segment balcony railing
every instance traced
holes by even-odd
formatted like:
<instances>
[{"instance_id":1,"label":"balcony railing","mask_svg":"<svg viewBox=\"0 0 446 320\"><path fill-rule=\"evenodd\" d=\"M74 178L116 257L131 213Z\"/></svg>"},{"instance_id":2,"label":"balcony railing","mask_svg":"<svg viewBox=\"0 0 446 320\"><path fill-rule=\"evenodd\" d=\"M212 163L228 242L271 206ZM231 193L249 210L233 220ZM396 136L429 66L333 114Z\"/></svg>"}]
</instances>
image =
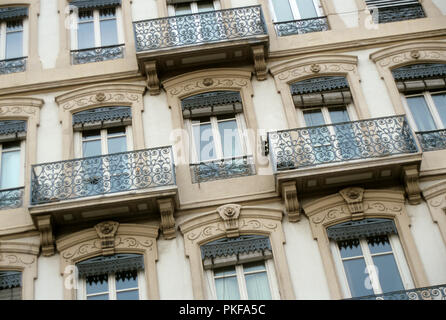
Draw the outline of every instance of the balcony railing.
<instances>
[{"instance_id":1,"label":"balcony railing","mask_svg":"<svg viewBox=\"0 0 446 320\"><path fill-rule=\"evenodd\" d=\"M416 143L406 119L404 116L389 117L340 123L336 124L294 129L268 133L269 148L273 162L273 168L278 171L314 166L321 164L382 157L400 154L414 153L418 151Z\"/></svg>"},{"instance_id":2,"label":"balcony railing","mask_svg":"<svg viewBox=\"0 0 446 320\"><path fill-rule=\"evenodd\" d=\"M446 129L442 129L438 130L421 132L416 133L421 146L423 151L432 151L446 149Z\"/></svg>"},{"instance_id":3,"label":"balcony railing","mask_svg":"<svg viewBox=\"0 0 446 320\"><path fill-rule=\"evenodd\" d=\"M215 42L249 38L255 36L267 34L266 26L262 11L260 6L245 7L183 15L133 22L136 44L136 51L138 52L189 45L209 43Z\"/></svg>"},{"instance_id":4,"label":"balcony railing","mask_svg":"<svg viewBox=\"0 0 446 320\"><path fill-rule=\"evenodd\" d=\"M18 208L22 206L24 189L23 187L18 187L20 188L12 188L0 190L0 210L5 209L9 209Z\"/></svg>"},{"instance_id":5,"label":"balcony railing","mask_svg":"<svg viewBox=\"0 0 446 320\"><path fill-rule=\"evenodd\" d=\"M150 149L120 153L56 162L32 165L31 205L105 194L174 185L176 184L172 147L160 147Z\"/></svg>"},{"instance_id":6,"label":"balcony railing","mask_svg":"<svg viewBox=\"0 0 446 320\"><path fill-rule=\"evenodd\" d=\"M410 3L408 4L398 4L373 8L369 6L371 10L372 18L374 23L384 23L400 21L408 20L413 19L424 18L425 14L422 5L418 3Z\"/></svg>"},{"instance_id":7,"label":"balcony railing","mask_svg":"<svg viewBox=\"0 0 446 320\"><path fill-rule=\"evenodd\" d=\"M311 18L291 21L279 22L274 23L275 28L278 36L283 36L301 34L316 32L325 31L329 30L329 27L327 17L317 17Z\"/></svg>"},{"instance_id":8,"label":"balcony railing","mask_svg":"<svg viewBox=\"0 0 446 320\"><path fill-rule=\"evenodd\" d=\"M446 300L446 285L438 285L436 286L426 287L413 289L409 290L396 291L382 294L365 296L351 299L354 300Z\"/></svg>"},{"instance_id":9,"label":"balcony railing","mask_svg":"<svg viewBox=\"0 0 446 320\"><path fill-rule=\"evenodd\" d=\"M222 179L234 178L236 177L254 175L255 173L255 167L252 156L242 156L239 157L210 161L203 162L190 165L191 174L192 178L192 183L198 183Z\"/></svg>"},{"instance_id":10,"label":"balcony railing","mask_svg":"<svg viewBox=\"0 0 446 320\"><path fill-rule=\"evenodd\" d=\"M122 58L124 57L124 44L120 44L116 45L100 47L75 50L71 50L72 63L73 65L77 64L81 64L111 60Z\"/></svg>"},{"instance_id":11,"label":"balcony railing","mask_svg":"<svg viewBox=\"0 0 446 320\"><path fill-rule=\"evenodd\" d=\"M26 61L27 57L19 57L21 58L17 58L2 60L0 60L0 74L7 74L20 72L24 72L26 69Z\"/></svg>"}]
</instances>

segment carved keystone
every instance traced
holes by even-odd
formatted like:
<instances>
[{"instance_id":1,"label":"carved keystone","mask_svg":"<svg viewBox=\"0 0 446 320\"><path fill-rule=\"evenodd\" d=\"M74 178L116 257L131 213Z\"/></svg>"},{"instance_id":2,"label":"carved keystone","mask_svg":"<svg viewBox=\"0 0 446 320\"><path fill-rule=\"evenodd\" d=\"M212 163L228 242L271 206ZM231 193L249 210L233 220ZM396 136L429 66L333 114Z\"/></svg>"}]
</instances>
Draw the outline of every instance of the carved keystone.
<instances>
[{"instance_id":1,"label":"carved keystone","mask_svg":"<svg viewBox=\"0 0 446 320\"><path fill-rule=\"evenodd\" d=\"M344 189L339 192L340 194L344 199L348 205L349 210L352 215L364 213L363 200L364 189L362 188L354 187L352 188L348 188Z\"/></svg>"},{"instance_id":2,"label":"carved keystone","mask_svg":"<svg viewBox=\"0 0 446 320\"><path fill-rule=\"evenodd\" d=\"M217 211L222 219L223 219L227 237L238 237L239 235L239 218L241 207L240 205L232 204L228 204L217 208Z\"/></svg>"},{"instance_id":3,"label":"carved keystone","mask_svg":"<svg viewBox=\"0 0 446 320\"><path fill-rule=\"evenodd\" d=\"M163 235L165 239L172 239L176 237L175 229L174 208L174 204L173 199L169 198L167 199L161 199L157 200L161 216L161 228Z\"/></svg>"},{"instance_id":4,"label":"carved keystone","mask_svg":"<svg viewBox=\"0 0 446 320\"><path fill-rule=\"evenodd\" d=\"M405 188L408 200L410 205L416 205L421 203L421 190L419 186L419 182L418 180L419 176L418 165L407 166L403 167L403 173Z\"/></svg>"},{"instance_id":5,"label":"carved keystone","mask_svg":"<svg viewBox=\"0 0 446 320\"><path fill-rule=\"evenodd\" d=\"M43 256L52 256L55 252L55 248L54 243L55 241L52 230L51 217L50 215L44 215L46 216L41 216L37 217L37 226L40 233L40 235L42 251Z\"/></svg>"},{"instance_id":6,"label":"carved keystone","mask_svg":"<svg viewBox=\"0 0 446 320\"><path fill-rule=\"evenodd\" d=\"M297 195L296 181L289 181L282 184L282 196L285 206L285 210L287 215L290 222L298 222L300 219L300 206Z\"/></svg>"},{"instance_id":7,"label":"carved keystone","mask_svg":"<svg viewBox=\"0 0 446 320\"><path fill-rule=\"evenodd\" d=\"M105 221L107 222L102 222L96 225L95 224L95 229L99 238L101 239L101 243L102 251L103 255L112 255L114 254L115 242L115 235L117 231L119 226L119 222L109 221Z\"/></svg>"},{"instance_id":8,"label":"carved keystone","mask_svg":"<svg viewBox=\"0 0 446 320\"><path fill-rule=\"evenodd\" d=\"M264 47L265 46L261 45L260 46L256 46L252 47L253 57L254 63L254 67L256 74L257 79L258 81L262 81L267 79L267 67L265 59L265 52Z\"/></svg>"},{"instance_id":9,"label":"carved keystone","mask_svg":"<svg viewBox=\"0 0 446 320\"><path fill-rule=\"evenodd\" d=\"M157 74L156 61L149 61L144 63L144 67L147 78L146 83L147 81L147 86L149 90L150 95L159 95L160 93L160 84L159 79Z\"/></svg>"}]
</instances>

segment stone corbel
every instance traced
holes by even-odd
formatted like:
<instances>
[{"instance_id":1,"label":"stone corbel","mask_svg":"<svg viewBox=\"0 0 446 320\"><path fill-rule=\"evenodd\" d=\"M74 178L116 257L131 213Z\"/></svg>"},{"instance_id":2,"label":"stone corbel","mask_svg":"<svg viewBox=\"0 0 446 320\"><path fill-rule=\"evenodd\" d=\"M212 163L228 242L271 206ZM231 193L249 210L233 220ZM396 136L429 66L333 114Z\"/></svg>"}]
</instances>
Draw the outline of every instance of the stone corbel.
<instances>
[{"instance_id":1,"label":"stone corbel","mask_svg":"<svg viewBox=\"0 0 446 320\"><path fill-rule=\"evenodd\" d=\"M240 205L230 204L229 205L225 205L218 208L217 207L217 211L222 219L223 219L227 237L237 237L240 235L239 232L239 218L241 207Z\"/></svg>"},{"instance_id":2,"label":"stone corbel","mask_svg":"<svg viewBox=\"0 0 446 320\"><path fill-rule=\"evenodd\" d=\"M358 219L362 219L364 215L364 211L363 200L364 189L362 188L354 187L352 188L347 188L340 191L339 190L339 194L343 197L347 204L350 212L352 215L353 220Z\"/></svg>"},{"instance_id":3,"label":"stone corbel","mask_svg":"<svg viewBox=\"0 0 446 320\"><path fill-rule=\"evenodd\" d=\"M115 236L119 226L119 223L111 221L105 221L107 222L102 222L96 225L95 228L98 236L101 240L102 255L112 255L116 252L114 251L115 247Z\"/></svg>"},{"instance_id":4,"label":"stone corbel","mask_svg":"<svg viewBox=\"0 0 446 320\"><path fill-rule=\"evenodd\" d=\"M40 233L40 237L43 257L44 256L50 256L54 255L55 251L55 239L53 234L51 220L51 216L49 215L44 215L46 216L41 216L37 217L37 226Z\"/></svg>"},{"instance_id":5,"label":"stone corbel","mask_svg":"<svg viewBox=\"0 0 446 320\"><path fill-rule=\"evenodd\" d=\"M161 228L163 235L165 239L172 239L176 237L175 223L174 214L174 203L173 199L170 198L166 199L161 199L157 200L160 212L161 218Z\"/></svg>"},{"instance_id":6,"label":"stone corbel","mask_svg":"<svg viewBox=\"0 0 446 320\"><path fill-rule=\"evenodd\" d=\"M144 67L147 79L148 80L146 80L150 95L156 95L160 94L160 82L157 74L156 61L146 61L148 62L144 62Z\"/></svg>"},{"instance_id":7,"label":"stone corbel","mask_svg":"<svg viewBox=\"0 0 446 320\"><path fill-rule=\"evenodd\" d=\"M263 45L258 45L260 46L253 46L252 49L254 63L254 67L256 74L257 80L262 81L267 79L267 65L265 59L265 50Z\"/></svg>"},{"instance_id":8,"label":"stone corbel","mask_svg":"<svg viewBox=\"0 0 446 320\"><path fill-rule=\"evenodd\" d=\"M300 219L300 205L298 199L297 193L296 182L294 181L289 181L282 184L282 196L285 206L285 210L287 215L290 222L298 222Z\"/></svg>"},{"instance_id":9,"label":"stone corbel","mask_svg":"<svg viewBox=\"0 0 446 320\"><path fill-rule=\"evenodd\" d=\"M419 173L417 165L407 166L403 167L403 174L406 194L410 205L416 205L421 203L421 190L419 184Z\"/></svg>"}]
</instances>

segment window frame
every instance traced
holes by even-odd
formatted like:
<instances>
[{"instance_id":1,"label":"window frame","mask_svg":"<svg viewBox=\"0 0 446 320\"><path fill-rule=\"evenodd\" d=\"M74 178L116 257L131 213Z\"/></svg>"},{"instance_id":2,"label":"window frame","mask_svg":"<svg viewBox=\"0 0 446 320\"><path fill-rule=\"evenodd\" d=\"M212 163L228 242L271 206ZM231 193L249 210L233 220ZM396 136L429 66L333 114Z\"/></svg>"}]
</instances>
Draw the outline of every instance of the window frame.
<instances>
[{"instance_id":1,"label":"window frame","mask_svg":"<svg viewBox=\"0 0 446 320\"><path fill-rule=\"evenodd\" d=\"M23 17L18 19L8 20L0 20L0 60L6 60L22 58L27 56L28 49L29 29L29 17ZM8 33L20 32L16 31L7 32L7 22L15 20L20 20L22 23L22 54L19 56L11 58L6 58L6 38Z\"/></svg>"},{"instance_id":2,"label":"window frame","mask_svg":"<svg viewBox=\"0 0 446 320\"><path fill-rule=\"evenodd\" d=\"M197 1L192 1L188 2L185 2L190 4L191 12L190 14L194 14L199 13ZM168 16L176 16L175 7L175 5L170 4L167 6L168 12ZM221 10L221 5L220 0L213 0L214 10L214 11L219 10Z\"/></svg>"},{"instance_id":3,"label":"window frame","mask_svg":"<svg viewBox=\"0 0 446 320\"><path fill-rule=\"evenodd\" d=\"M70 13L70 17L71 21L74 21L73 25L75 26L70 29L71 37L71 50L84 50L96 48L100 48L110 46L118 46L124 44L125 41L122 17L122 10L121 6L110 6L112 7L96 8L86 9L86 11L93 11L93 16L94 42L94 47L88 48L79 49L78 40L78 25L84 23L79 21L79 11L83 9L74 10ZM114 18L108 18L100 19L100 11L105 9L115 9L116 29L117 42L115 45L111 45L103 46L101 37L100 22L104 20L111 20Z\"/></svg>"},{"instance_id":4,"label":"window frame","mask_svg":"<svg viewBox=\"0 0 446 320\"><path fill-rule=\"evenodd\" d=\"M446 88L445 90L441 90L433 92L429 90L424 91L420 93L407 94L401 93L401 100L402 98L404 108L410 124L414 130L420 132L424 131L419 130L417 126L411 111L408 103L407 98L416 97L424 97L425 102L432 117L435 125L437 130L446 129L446 123L443 124L436 105L431 95L442 94L446 94Z\"/></svg>"},{"instance_id":5,"label":"window frame","mask_svg":"<svg viewBox=\"0 0 446 320\"><path fill-rule=\"evenodd\" d=\"M24 178L25 172L24 173L25 167L25 157L24 153L26 149L26 144L25 146L26 141L24 138L23 140L19 140L18 142L20 142L20 146L11 150L5 152L20 151L20 166L19 181L19 185L15 187L7 188L5 189L0 187L0 191L9 189L18 188L24 187L25 183L25 176ZM3 145L5 142L0 142L0 173L1 171L2 165ZM17 140L12 140L14 141L10 141L6 142L6 143L11 142L17 141Z\"/></svg>"},{"instance_id":6,"label":"window frame","mask_svg":"<svg viewBox=\"0 0 446 320\"><path fill-rule=\"evenodd\" d=\"M294 20L291 21L295 21L316 18L325 16L324 15L323 8L321 3L320 0L312 0L313 2L314 7L316 11L317 15L316 17L305 18L301 18L301 16L296 0L288 0ZM284 19L284 21L280 21L277 17L274 6L273 1L275 0L268 0L269 2L269 6L270 6L273 19L273 23L286 22Z\"/></svg>"}]
</instances>

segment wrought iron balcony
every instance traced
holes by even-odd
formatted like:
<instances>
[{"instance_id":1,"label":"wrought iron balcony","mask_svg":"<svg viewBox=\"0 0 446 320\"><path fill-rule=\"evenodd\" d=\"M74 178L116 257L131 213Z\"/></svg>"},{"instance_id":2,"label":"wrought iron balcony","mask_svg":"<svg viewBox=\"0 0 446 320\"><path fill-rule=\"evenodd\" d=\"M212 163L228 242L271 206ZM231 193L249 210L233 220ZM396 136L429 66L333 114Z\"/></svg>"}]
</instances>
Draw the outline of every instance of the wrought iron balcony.
<instances>
[{"instance_id":1,"label":"wrought iron balcony","mask_svg":"<svg viewBox=\"0 0 446 320\"><path fill-rule=\"evenodd\" d=\"M139 52L175 47L216 42L240 39L244 39L259 35L266 35L267 31L262 11L260 6L245 7L183 15L133 22L136 44L136 51Z\"/></svg>"},{"instance_id":2,"label":"wrought iron balcony","mask_svg":"<svg viewBox=\"0 0 446 320\"><path fill-rule=\"evenodd\" d=\"M26 69L26 61L27 57L19 57L21 58L17 58L2 60L0 60L0 74L7 74L20 72L24 72Z\"/></svg>"},{"instance_id":3,"label":"wrought iron balcony","mask_svg":"<svg viewBox=\"0 0 446 320\"><path fill-rule=\"evenodd\" d=\"M0 190L0 210L5 209L9 209L18 208L22 206L23 200L24 188L22 187L18 187L20 188L13 188Z\"/></svg>"},{"instance_id":4,"label":"wrought iron balcony","mask_svg":"<svg viewBox=\"0 0 446 320\"><path fill-rule=\"evenodd\" d=\"M352 298L351 300L446 300L446 285L439 285L435 286L427 287L413 289L409 290L396 291L382 294L365 296L356 298Z\"/></svg>"},{"instance_id":5,"label":"wrought iron balcony","mask_svg":"<svg viewBox=\"0 0 446 320\"><path fill-rule=\"evenodd\" d=\"M387 4L383 4L374 6L374 2L378 3L379 1L369 1L367 2L372 15L373 23L384 23L400 21L408 20L413 19L424 18L425 14L422 5L415 0L410 2L405 2L401 1L401 4L396 2L392 5Z\"/></svg>"},{"instance_id":6,"label":"wrought iron balcony","mask_svg":"<svg viewBox=\"0 0 446 320\"><path fill-rule=\"evenodd\" d=\"M421 132L416 133L421 146L423 151L432 151L446 149L446 129L442 129L438 130Z\"/></svg>"},{"instance_id":7,"label":"wrought iron balcony","mask_svg":"<svg viewBox=\"0 0 446 320\"><path fill-rule=\"evenodd\" d=\"M190 164L190 167L192 179L192 183L200 183L215 180L233 178L243 176L255 175L255 167L252 156L243 156L241 157L237 157L212 161L208 161L194 164Z\"/></svg>"},{"instance_id":8,"label":"wrought iron balcony","mask_svg":"<svg viewBox=\"0 0 446 320\"><path fill-rule=\"evenodd\" d=\"M268 134L269 147L275 171L281 171L330 163L383 157L400 154L414 153L418 151L416 142L404 115L388 117L311 127L272 132Z\"/></svg>"},{"instance_id":9,"label":"wrought iron balcony","mask_svg":"<svg viewBox=\"0 0 446 320\"><path fill-rule=\"evenodd\" d=\"M278 22L274 23L275 28L278 36L284 36L309 33L314 32L326 31L329 30L328 20L326 16L322 17L318 17L292 21Z\"/></svg>"},{"instance_id":10,"label":"wrought iron balcony","mask_svg":"<svg viewBox=\"0 0 446 320\"><path fill-rule=\"evenodd\" d=\"M71 50L72 63L73 65L104 61L118 59L124 57L124 44L120 44L116 45L100 47L75 50Z\"/></svg>"},{"instance_id":11,"label":"wrought iron balcony","mask_svg":"<svg viewBox=\"0 0 446 320\"><path fill-rule=\"evenodd\" d=\"M120 153L56 162L32 165L31 200L32 205L106 194L175 185L175 173L172 149L170 146Z\"/></svg>"}]
</instances>

